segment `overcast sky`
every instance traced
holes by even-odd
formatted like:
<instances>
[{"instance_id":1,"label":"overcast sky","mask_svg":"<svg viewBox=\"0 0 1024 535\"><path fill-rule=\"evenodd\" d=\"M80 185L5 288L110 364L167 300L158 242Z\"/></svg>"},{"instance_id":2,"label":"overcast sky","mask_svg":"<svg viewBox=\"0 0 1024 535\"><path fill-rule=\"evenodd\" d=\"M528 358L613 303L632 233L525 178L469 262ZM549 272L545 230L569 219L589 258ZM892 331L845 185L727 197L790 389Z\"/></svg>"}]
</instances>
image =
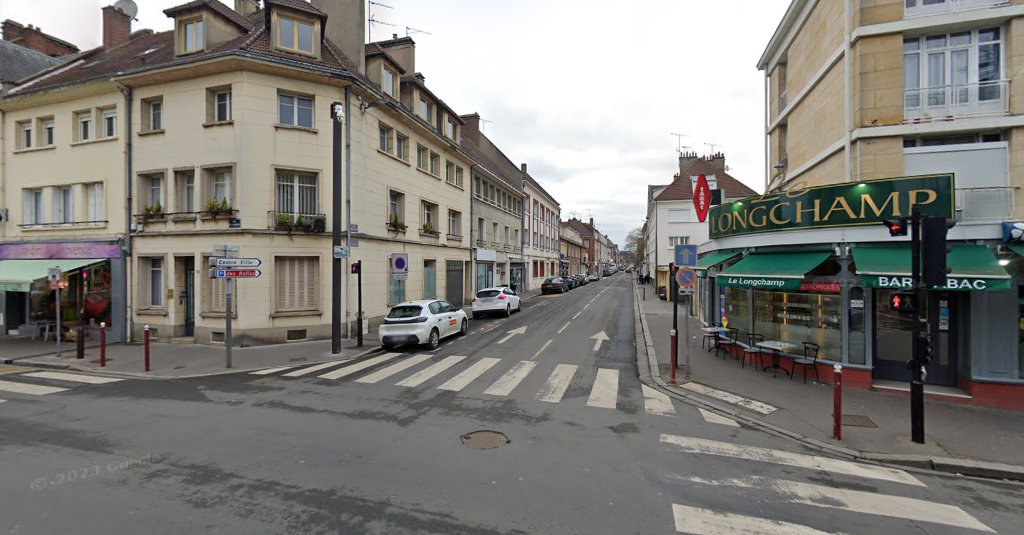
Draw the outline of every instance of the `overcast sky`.
<instances>
[{"instance_id":1,"label":"overcast sky","mask_svg":"<svg viewBox=\"0 0 1024 535\"><path fill-rule=\"evenodd\" d=\"M478 112L487 121L484 132L516 163L527 163L531 174L561 203L562 218L593 216L597 227L621 245L628 230L644 224L646 184L668 184L677 168L675 133L688 134L681 142L701 154L711 153L710 142L725 153L731 174L758 191L764 184L764 82L756 64L790 0L512 0L373 0L393 8L370 6L375 19L396 26L374 25L371 29L374 41L405 34L407 26L430 33L412 33L417 45L417 69L425 75L428 86L459 113ZM0 18L43 27L44 31L87 49L101 44L101 8L114 0L0 0ZM169 30L173 24L161 11L187 0L135 0L140 9L132 29Z\"/></svg>"}]
</instances>

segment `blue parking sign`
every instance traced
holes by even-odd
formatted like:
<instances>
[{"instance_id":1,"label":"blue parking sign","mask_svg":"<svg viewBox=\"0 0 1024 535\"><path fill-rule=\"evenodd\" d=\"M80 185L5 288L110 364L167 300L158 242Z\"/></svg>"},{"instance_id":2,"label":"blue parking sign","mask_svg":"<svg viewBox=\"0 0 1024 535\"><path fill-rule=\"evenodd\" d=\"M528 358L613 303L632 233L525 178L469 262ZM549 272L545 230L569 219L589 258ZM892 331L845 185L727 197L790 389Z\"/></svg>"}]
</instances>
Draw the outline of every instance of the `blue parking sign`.
<instances>
[{"instance_id":1,"label":"blue parking sign","mask_svg":"<svg viewBox=\"0 0 1024 535\"><path fill-rule=\"evenodd\" d=\"M675 265L682 267L692 267L697 265L697 260L698 258L696 245L675 245Z\"/></svg>"}]
</instances>

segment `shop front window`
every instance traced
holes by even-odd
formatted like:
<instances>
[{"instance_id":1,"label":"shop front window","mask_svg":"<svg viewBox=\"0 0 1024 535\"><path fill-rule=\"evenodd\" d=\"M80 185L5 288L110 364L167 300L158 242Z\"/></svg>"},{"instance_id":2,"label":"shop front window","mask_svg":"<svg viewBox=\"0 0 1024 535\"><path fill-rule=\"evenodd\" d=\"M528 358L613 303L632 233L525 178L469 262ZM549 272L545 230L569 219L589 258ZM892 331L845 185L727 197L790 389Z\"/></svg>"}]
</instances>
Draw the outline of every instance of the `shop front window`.
<instances>
[{"instance_id":1,"label":"shop front window","mask_svg":"<svg viewBox=\"0 0 1024 535\"><path fill-rule=\"evenodd\" d=\"M754 294L754 331L765 336L765 340L774 340L786 342L794 346L786 352L794 354L803 354L803 342L810 342L820 346L819 358L837 361L842 360L840 323L841 313L841 300L839 295L806 293L774 292L756 290Z\"/></svg>"},{"instance_id":2,"label":"shop front window","mask_svg":"<svg viewBox=\"0 0 1024 535\"><path fill-rule=\"evenodd\" d=\"M849 327L848 331L849 339L849 362L852 364L866 364L866 358L865 309L866 311L865 296L864 289L859 287L853 287L850 291Z\"/></svg>"},{"instance_id":3,"label":"shop front window","mask_svg":"<svg viewBox=\"0 0 1024 535\"><path fill-rule=\"evenodd\" d=\"M487 288L492 286L493 278L493 265L488 263L478 263L476 267L477 269L476 276L477 290Z\"/></svg>"},{"instance_id":4,"label":"shop front window","mask_svg":"<svg viewBox=\"0 0 1024 535\"><path fill-rule=\"evenodd\" d=\"M746 343L748 334L751 328L750 299L750 294L751 290L746 288L725 287L725 316L722 321L723 325L729 328L734 328L739 330L741 343Z\"/></svg>"}]
</instances>

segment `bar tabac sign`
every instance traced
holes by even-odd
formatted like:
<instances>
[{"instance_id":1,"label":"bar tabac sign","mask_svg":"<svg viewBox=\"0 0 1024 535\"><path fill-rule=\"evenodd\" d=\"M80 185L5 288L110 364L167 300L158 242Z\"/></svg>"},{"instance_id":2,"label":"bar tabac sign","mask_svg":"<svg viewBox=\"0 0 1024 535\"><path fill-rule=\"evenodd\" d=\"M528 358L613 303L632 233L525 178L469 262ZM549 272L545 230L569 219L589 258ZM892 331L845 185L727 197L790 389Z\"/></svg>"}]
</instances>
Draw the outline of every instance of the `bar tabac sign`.
<instances>
[{"instance_id":1,"label":"bar tabac sign","mask_svg":"<svg viewBox=\"0 0 1024 535\"><path fill-rule=\"evenodd\" d=\"M887 179L798 189L788 189L713 207L709 219L711 239L740 235L788 230L880 224L883 220L910 215L913 207L918 206L922 215L931 216L954 217L954 178L952 174Z\"/></svg>"}]
</instances>

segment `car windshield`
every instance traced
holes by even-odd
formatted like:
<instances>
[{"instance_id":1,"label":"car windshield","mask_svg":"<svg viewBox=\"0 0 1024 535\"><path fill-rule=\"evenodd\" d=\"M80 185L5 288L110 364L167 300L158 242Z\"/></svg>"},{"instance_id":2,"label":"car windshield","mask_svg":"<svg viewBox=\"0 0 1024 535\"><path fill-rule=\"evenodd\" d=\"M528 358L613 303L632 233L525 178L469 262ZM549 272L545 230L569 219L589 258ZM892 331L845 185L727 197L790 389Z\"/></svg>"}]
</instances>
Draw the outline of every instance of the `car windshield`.
<instances>
[{"instance_id":1,"label":"car windshield","mask_svg":"<svg viewBox=\"0 0 1024 535\"><path fill-rule=\"evenodd\" d=\"M387 317L393 319L397 319L412 318L420 316L422 309L420 306L396 306L388 313Z\"/></svg>"},{"instance_id":2,"label":"car windshield","mask_svg":"<svg viewBox=\"0 0 1024 535\"><path fill-rule=\"evenodd\" d=\"M560 282L558 279L547 279L542 283L545 284L556 284Z\"/></svg>"},{"instance_id":3,"label":"car windshield","mask_svg":"<svg viewBox=\"0 0 1024 535\"><path fill-rule=\"evenodd\" d=\"M482 290L476 294L478 298L482 298L495 297L501 292L497 290Z\"/></svg>"}]
</instances>

